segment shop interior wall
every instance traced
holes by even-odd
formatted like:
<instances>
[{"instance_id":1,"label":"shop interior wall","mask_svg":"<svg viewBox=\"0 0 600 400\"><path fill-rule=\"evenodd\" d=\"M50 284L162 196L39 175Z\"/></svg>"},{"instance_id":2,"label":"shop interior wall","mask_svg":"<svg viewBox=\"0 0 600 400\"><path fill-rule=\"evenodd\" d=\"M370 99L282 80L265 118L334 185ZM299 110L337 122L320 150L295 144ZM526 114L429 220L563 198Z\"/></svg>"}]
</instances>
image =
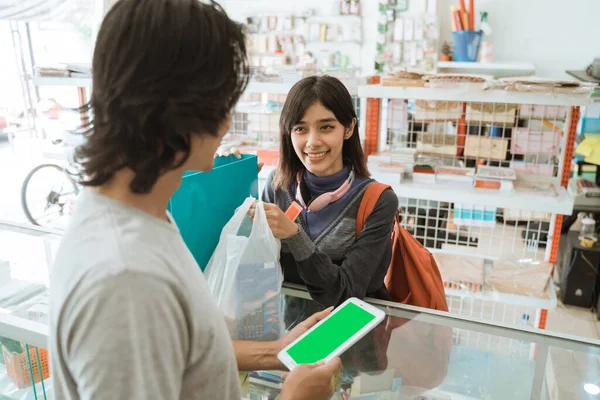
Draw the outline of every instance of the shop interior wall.
<instances>
[{"instance_id":1,"label":"shop interior wall","mask_svg":"<svg viewBox=\"0 0 600 400\"><path fill-rule=\"evenodd\" d=\"M595 58L600 56L600 0L475 0L477 13L485 9L489 14L489 21L493 29L493 52L494 60L503 61L529 61L535 64L538 75L552 77L564 77L564 71L568 69L585 69ZM451 40L451 31L449 14L450 4L458 4L458 0L439 0L439 6L442 14L441 23L442 40Z\"/></svg>"},{"instance_id":2,"label":"shop interior wall","mask_svg":"<svg viewBox=\"0 0 600 400\"><path fill-rule=\"evenodd\" d=\"M536 64L538 75L552 77L564 77L565 69L583 69L592 62L594 57L600 57L600 25L597 18L600 14L600 0L494 0L475 0L477 15L484 10L489 12L489 21L493 28L493 49L494 61L529 61ZM305 0L300 3L277 0L223 0L221 2L231 16L241 21L246 14L274 14L281 13L291 15L308 8L315 9L319 15L330 15L338 2L329 0ZM375 49L377 21L379 17L377 0L361 0L363 16L363 43L361 69L367 73L372 72ZM451 41L450 12L450 4L458 4L458 0L438 0L441 39ZM412 2L423 2L427 0L409 0L409 7Z\"/></svg>"}]
</instances>

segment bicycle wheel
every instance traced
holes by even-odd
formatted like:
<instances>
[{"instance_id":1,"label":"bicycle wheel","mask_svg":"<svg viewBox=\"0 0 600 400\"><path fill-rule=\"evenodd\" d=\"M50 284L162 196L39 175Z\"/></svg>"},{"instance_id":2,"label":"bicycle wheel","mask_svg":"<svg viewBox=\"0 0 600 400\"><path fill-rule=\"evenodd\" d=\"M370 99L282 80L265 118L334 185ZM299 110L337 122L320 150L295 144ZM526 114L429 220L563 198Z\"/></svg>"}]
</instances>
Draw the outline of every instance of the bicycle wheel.
<instances>
[{"instance_id":1,"label":"bicycle wheel","mask_svg":"<svg viewBox=\"0 0 600 400\"><path fill-rule=\"evenodd\" d=\"M76 182L66 173L64 168L58 165L52 164L42 164L31 170L24 180L21 191L21 203L24 214L31 223L38 226L49 226L64 217L64 210L65 206L69 201L73 201L79 191Z\"/></svg>"}]
</instances>

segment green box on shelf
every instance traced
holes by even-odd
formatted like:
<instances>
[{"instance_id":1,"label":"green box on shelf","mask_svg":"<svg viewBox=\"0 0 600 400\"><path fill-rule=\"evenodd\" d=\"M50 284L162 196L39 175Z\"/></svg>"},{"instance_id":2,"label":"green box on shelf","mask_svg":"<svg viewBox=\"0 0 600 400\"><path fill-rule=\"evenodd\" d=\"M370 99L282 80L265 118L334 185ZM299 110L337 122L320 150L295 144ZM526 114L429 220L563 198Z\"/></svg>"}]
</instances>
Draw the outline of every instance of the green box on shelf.
<instances>
[{"instance_id":1,"label":"green box on shelf","mask_svg":"<svg viewBox=\"0 0 600 400\"><path fill-rule=\"evenodd\" d=\"M169 210L177 224L184 241L202 270L204 270L218 243L222 229L232 216L236 210L248 196L258 197L258 162L256 156L250 155L243 155L241 161L232 156L216 158L214 167L211 172L186 172L184 176L180 187L170 200Z\"/></svg>"}]
</instances>

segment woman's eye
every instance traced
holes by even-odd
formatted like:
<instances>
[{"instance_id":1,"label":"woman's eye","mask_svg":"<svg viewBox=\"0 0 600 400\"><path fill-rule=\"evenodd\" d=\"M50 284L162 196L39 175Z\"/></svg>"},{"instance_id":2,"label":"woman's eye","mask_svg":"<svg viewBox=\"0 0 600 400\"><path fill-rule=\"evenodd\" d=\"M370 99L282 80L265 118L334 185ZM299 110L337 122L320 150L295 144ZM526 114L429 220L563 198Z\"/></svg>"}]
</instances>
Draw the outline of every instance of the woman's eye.
<instances>
[{"instance_id":1,"label":"woman's eye","mask_svg":"<svg viewBox=\"0 0 600 400\"><path fill-rule=\"evenodd\" d=\"M321 130L328 131L334 129L334 126L332 125L325 125L321 127Z\"/></svg>"},{"instance_id":2,"label":"woman's eye","mask_svg":"<svg viewBox=\"0 0 600 400\"><path fill-rule=\"evenodd\" d=\"M293 127L293 132L296 133L302 133L306 130L302 127L295 127L294 129Z\"/></svg>"}]
</instances>

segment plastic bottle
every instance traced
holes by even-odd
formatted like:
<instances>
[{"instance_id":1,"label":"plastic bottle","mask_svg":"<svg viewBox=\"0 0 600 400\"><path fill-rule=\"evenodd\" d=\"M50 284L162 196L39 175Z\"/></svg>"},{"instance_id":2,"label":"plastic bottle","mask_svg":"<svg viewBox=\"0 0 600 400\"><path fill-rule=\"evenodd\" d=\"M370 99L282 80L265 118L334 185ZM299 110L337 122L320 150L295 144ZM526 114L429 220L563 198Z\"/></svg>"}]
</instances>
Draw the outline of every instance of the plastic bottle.
<instances>
[{"instance_id":1,"label":"plastic bottle","mask_svg":"<svg viewBox=\"0 0 600 400\"><path fill-rule=\"evenodd\" d=\"M481 29L483 32L483 36L482 41L480 46L479 57L479 61L483 63L488 63L492 61L492 41L491 37L492 31L490 26L487 21L488 13L483 11L481 19Z\"/></svg>"}]
</instances>

